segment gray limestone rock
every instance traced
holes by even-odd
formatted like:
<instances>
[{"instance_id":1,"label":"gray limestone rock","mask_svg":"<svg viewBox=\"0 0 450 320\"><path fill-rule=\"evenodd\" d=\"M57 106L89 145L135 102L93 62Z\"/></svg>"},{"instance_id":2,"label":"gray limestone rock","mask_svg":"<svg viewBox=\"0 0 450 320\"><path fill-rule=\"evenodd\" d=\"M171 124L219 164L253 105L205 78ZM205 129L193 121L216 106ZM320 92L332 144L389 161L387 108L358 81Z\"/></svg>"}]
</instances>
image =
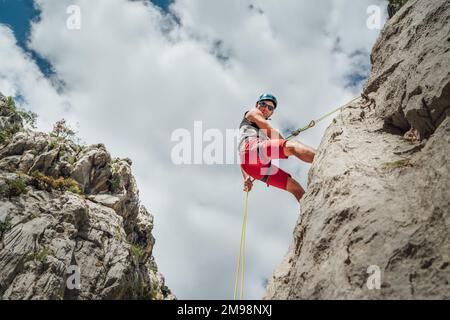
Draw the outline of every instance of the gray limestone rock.
<instances>
[{"instance_id":1,"label":"gray limestone rock","mask_svg":"<svg viewBox=\"0 0 450 320\"><path fill-rule=\"evenodd\" d=\"M265 299L450 299L450 72L450 2L443 0L429 1L409 0L386 25L374 47L372 54L373 69L360 100L347 107L333 122L326 131L309 174L308 190L301 202L301 214L293 234L293 241L284 259L269 282Z\"/></svg>"}]
</instances>

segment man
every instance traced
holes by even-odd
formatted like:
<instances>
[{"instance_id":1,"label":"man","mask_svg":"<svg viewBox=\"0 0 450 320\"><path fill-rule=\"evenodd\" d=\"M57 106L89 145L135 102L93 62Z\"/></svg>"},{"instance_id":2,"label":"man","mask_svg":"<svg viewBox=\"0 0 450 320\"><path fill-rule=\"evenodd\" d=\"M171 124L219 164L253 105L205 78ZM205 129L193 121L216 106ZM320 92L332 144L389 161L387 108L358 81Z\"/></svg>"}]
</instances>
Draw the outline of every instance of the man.
<instances>
[{"instance_id":1,"label":"man","mask_svg":"<svg viewBox=\"0 0 450 320\"><path fill-rule=\"evenodd\" d=\"M281 134L270 125L268 121L275 111L277 107L277 100L272 94L263 94L257 102L254 109L246 112L240 126L240 136L239 149L241 161L241 168L244 179L244 191L247 192L251 191L253 185L252 178L263 181L269 185L285 190L293 194L299 202L305 192L301 185L286 172L271 163L271 159L286 159L293 155L307 163L312 163L315 156L316 150L298 141L286 141Z\"/></svg>"}]
</instances>

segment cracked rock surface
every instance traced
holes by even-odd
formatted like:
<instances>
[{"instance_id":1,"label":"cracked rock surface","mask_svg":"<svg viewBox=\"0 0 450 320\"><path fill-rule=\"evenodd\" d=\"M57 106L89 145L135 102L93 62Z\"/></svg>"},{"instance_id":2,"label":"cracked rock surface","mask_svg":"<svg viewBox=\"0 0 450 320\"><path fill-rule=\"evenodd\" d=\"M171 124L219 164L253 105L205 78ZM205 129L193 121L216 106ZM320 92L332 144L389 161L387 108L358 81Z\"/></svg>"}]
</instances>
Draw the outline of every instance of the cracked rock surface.
<instances>
[{"instance_id":1,"label":"cracked rock surface","mask_svg":"<svg viewBox=\"0 0 450 320\"><path fill-rule=\"evenodd\" d=\"M346 108L333 122L325 133L309 175L308 190L301 202L301 213L293 234L293 241L283 261L268 284L265 299L450 299L450 59L450 2L443 0L430 1L410 0L386 25L375 45L371 56L373 69L360 99ZM380 272L380 289L369 290L374 269Z\"/></svg>"}]
</instances>

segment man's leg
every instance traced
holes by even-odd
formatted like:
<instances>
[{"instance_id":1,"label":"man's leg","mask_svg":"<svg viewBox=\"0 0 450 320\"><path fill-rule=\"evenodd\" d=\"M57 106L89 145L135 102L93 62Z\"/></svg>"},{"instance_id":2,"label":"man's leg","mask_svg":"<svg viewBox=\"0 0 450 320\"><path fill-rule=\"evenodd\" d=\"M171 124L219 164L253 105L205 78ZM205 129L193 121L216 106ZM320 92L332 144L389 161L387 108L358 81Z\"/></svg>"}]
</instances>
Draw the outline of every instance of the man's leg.
<instances>
[{"instance_id":1,"label":"man's leg","mask_svg":"<svg viewBox=\"0 0 450 320\"><path fill-rule=\"evenodd\" d=\"M302 198L305 192L301 185L294 179L290 177L288 179L287 186L286 190L293 194L297 200L298 202Z\"/></svg>"},{"instance_id":2,"label":"man's leg","mask_svg":"<svg viewBox=\"0 0 450 320\"><path fill-rule=\"evenodd\" d=\"M316 153L315 149L300 142L295 140L289 140L291 141L287 141L285 145L284 150L285 155L289 157L289 156L294 155L298 158L305 162L310 163L312 163L314 159Z\"/></svg>"},{"instance_id":3,"label":"man's leg","mask_svg":"<svg viewBox=\"0 0 450 320\"><path fill-rule=\"evenodd\" d=\"M264 156L263 158L276 159L287 159L290 155L294 155L305 162L312 163L316 154L316 150L298 141L288 141L281 139L277 140L267 140L261 143L260 147ZM281 189L286 190L293 194L298 201L302 198L305 192L301 185L288 174L281 169L274 165L272 165L271 172L267 182L268 184ZM260 170L259 175L264 176L266 175L268 170L265 166L262 171Z\"/></svg>"}]
</instances>

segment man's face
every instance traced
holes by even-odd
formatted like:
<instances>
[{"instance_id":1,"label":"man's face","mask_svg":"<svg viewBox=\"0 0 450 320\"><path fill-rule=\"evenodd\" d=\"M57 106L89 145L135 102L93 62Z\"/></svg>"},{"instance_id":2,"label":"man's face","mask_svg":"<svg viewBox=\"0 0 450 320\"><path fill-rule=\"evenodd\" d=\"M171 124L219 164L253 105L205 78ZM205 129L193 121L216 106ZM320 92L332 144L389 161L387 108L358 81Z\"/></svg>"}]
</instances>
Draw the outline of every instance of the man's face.
<instances>
[{"instance_id":1,"label":"man's face","mask_svg":"<svg viewBox=\"0 0 450 320\"><path fill-rule=\"evenodd\" d=\"M273 102L271 101L262 101L257 104L257 108L262 112L265 118L270 118L273 114L275 110L275 106ZM271 108L272 110L272 111L270 110Z\"/></svg>"}]
</instances>

